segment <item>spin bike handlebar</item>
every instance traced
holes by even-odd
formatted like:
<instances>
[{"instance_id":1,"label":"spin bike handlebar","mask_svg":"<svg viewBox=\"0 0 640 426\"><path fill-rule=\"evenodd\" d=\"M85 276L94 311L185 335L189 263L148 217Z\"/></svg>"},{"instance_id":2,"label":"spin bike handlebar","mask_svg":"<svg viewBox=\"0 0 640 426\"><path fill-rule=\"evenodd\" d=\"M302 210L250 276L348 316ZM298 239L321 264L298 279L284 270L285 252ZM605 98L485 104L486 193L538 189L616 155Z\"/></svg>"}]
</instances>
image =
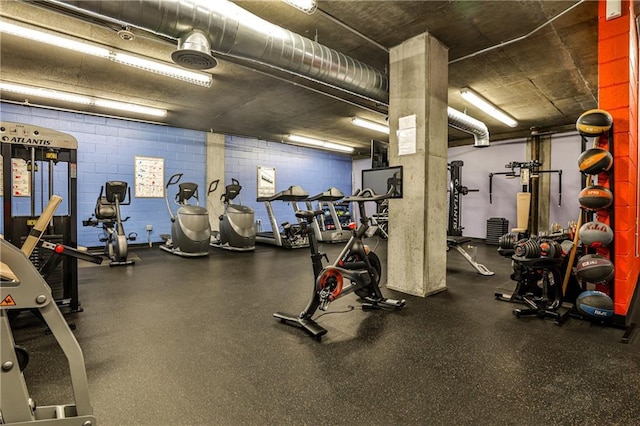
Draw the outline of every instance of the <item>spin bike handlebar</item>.
<instances>
[{"instance_id":1,"label":"spin bike handlebar","mask_svg":"<svg viewBox=\"0 0 640 426\"><path fill-rule=\"evenodd\" d=\"M357 202L376 201L380 201L391 197L395 189L394 187L391 187L387 193L378 195L370 188L358 189L356 191L353 195L344 198L343 201L348 202Z\"/></svg>"}]
</instances>

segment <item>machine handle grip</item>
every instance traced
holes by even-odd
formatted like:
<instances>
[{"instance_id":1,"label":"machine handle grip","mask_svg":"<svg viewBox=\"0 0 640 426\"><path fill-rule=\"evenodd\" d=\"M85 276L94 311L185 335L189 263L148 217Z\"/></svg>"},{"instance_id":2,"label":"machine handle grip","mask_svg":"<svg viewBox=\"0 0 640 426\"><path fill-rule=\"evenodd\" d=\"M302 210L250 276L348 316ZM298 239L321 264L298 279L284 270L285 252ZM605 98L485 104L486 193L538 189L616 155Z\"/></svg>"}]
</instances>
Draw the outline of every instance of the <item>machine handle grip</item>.
<instances>
[{"instance_id":1,"label":"machine handle grip","mask_svg":"<svg viewBox=\"0 0 640 426\"><path fill-rule=\"evenodd\" d=\"M210 183L207 194L211 194L211 193L216 191L220 180L218 178Z\"/></svg>"},{"instance_id":2,"label":"machine handle grip","mask_svg":"<svg viewBox=\"0 0 640 426\"><path fill-rule=\"evenodd\" d=\"M177 184L179 182L183 175L183 173L179 173L172 175L167 182L166 186L167 190L169 186Z\"/></svg>"}]
</instances>

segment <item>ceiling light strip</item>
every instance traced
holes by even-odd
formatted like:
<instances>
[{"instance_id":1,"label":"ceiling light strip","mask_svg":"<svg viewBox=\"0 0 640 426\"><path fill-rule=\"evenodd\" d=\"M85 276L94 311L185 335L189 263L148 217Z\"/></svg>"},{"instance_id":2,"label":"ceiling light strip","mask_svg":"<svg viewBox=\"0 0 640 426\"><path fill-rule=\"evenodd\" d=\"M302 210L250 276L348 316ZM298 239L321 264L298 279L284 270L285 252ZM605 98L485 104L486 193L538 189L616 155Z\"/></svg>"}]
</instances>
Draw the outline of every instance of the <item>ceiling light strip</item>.
<instances>
[{"instance_id":1,"label":"ceiling light strip","mask_svg":"<svg viewBox=\"0 0 640 426\"><path fill-rule=\"evenodd\" d=\"M101 108L123 111L152 116L157 117L166 117L168 110L149 107L131 103L115 101L102 98L78 95L72 93L54 90L19 84L7 82L0 82L0 92L9 92L49 99L57 100L90 106L95 106Z\"/></svg>"},{"instance_id":2,"label":"ceiling light strip","mask_svg":"<svg viewBox=\"0 0 640 426\"><path fill-rule=\"evenodd\" d=\"M287 138L290 141L300 144L312 147L342 152L349 153L353 153L354 149L353 147L348 146L323 140L316 139L298 135L288 135Z\"/></svg>"},{"instance_id":3,"label":"ceiling light strip","mask_svg":"<svg viewBox=\"0 0 640 426\"><path fill-rule=\"evenodd\" d=\"M351 120L353 124L361 127L376 131L387 134L389 134L389 126L385 125L375 122L357 117L353 117Z\"/></svg>"},{"instance_id":4,"label":"ceiling light strip","mask_svg":"<svg viewBox=\"0 0 640 426\"><path fill-rule=\"evenodd\" d=\"M120 52L94 43L49 31L32 27L22 24L18 25L10 22L0 17L0 32L67 49L97 57L103 58L118 63L179 80L204 87L211 87L212 81L212 75L188 70L162 62L135 55Z\"/></svg>"},{"instance_id":5,"label":"ceiling light strip","mask_svg":"<svg viewBox=\"0 0 640 426\"><path fill-rule=\"evenodd\" d=\"M464 88L460 90L461 96L470 103L489 115L498 120L511 127L518 127L518 122L513 118L499 108L470 89L468 88Z\"/></svg>"}]
</instances>

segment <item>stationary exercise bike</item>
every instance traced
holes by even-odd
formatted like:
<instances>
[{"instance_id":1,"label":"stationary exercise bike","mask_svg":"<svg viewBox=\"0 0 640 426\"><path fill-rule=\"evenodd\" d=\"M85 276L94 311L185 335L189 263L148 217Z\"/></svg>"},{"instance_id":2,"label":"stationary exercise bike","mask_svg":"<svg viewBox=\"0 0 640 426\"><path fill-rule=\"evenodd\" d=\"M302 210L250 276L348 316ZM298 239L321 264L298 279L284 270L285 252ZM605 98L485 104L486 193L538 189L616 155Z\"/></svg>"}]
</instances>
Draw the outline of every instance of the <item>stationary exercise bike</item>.
<instances>
[{"instance_id":1,"label":"stationary exercise bike","mask_svg":"<svg viewBox=\"0 0 640 426\"><path fill-rule=\"evenodd\" d=\"M171 235L160 235L166 242L159 248L172 254L184 257L198 257L208 255L211 233L208 213L207 209L199 205L198 184L191 182L184 182L179 184L179 189L173 201L179 206L174 216L170 205L168 193L170 186L178 184L183 175L182 173L171 175L166 185L165 199L171 219ZM191 198L197 200L195 205L188 204Z\"/></svg>"},{"instance_id":2,"label":"stationary exercise bike","mask_svg":"<svg viewBox=\"0 0 640 426\"><path fill-rule=\"evenodd\" d=\"M220 223L218 232L213 232L211 238L211 246L234 251L250 251L255 249L255 244L256 230L254 220L254 210L250 207L231 202L238 197L242 188L237 179L232 178L232 184L225 186L225 192L219 197L224 205L224 213L219 217ZM209 187L209 193L215 192L218 186L219 180L214 180Z\"/></svg>"},{"instance_id":3,"label":"stationary exercise bike","mask_svg":"<svg viewBox=\"0 0 640 426\"><path fill-rule=\"evenodd\" d=\"M108 181L101 188L94 212L94 215L88 220L83 221L83 226L97 226L102 223L104 233L99 237L100 242L105 242L104 255L111 260L110 266L125 265L130 265L136 262L127 258L128 254L128 241L135 241L137 237L137 233L133 232L125 234L123 223L129 219L129 217L121 219L120 206L125 205L130 205L131 201L130 189L125 181Z\"/></svg>"},{"instance_id":4,"label":"stationary exercise bike","mask_svg":"<svg viewBox=\"0 0 640 426\"><path fill-rule=\"evenodd\" d=\"M363 238L373 236L377 230L375 226L370 226L370 218L366 216L365 202L378 202L389 197L393 191L392 187L388 194L376 195L371 189L357 190L352 196L344 198L344 202L354 202L358 204L360 215L360 226L352 232L352 236L334 262L324 268L322 262L323 257L328 260L326 254L319 252L317 238L313 230L312 223L315 217L325 213L321 210L312 211L304 210L296 212L296 217L303 219L300 225L300 232L308 236L315 281L313 294L306 308L298 316L277 312L272 315L286 324L300 327L317 340L328 332L311 318L318 309L326 311L332 301L353 292L363 301L362 309L400 309L406 305L405 300L388 299L383 297L379 285L381 274L381 263L377 255L364 244Z\"/></svg>"}]
</instances>

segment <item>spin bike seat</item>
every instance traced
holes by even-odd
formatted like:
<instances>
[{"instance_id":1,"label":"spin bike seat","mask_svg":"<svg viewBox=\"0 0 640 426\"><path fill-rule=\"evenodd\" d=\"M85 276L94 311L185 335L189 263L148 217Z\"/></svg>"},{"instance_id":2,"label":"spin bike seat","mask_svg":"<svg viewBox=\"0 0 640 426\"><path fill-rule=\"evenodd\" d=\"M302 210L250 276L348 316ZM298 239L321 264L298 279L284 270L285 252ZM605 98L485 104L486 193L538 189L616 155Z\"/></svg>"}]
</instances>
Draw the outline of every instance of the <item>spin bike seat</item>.
<instances>
[{"instance_id":1,"label":"spin bike seat","mask_svg":"<svg viewBox=\"0 0 640 426\"><path fill-rule=\"evenodd\" d=\"M307 220L309 223L316 216L324 215L324 211L322 210L316 210L312 211L306 210L299 210L295 212L295 217Z\"/></svg>"}]
</instances>

